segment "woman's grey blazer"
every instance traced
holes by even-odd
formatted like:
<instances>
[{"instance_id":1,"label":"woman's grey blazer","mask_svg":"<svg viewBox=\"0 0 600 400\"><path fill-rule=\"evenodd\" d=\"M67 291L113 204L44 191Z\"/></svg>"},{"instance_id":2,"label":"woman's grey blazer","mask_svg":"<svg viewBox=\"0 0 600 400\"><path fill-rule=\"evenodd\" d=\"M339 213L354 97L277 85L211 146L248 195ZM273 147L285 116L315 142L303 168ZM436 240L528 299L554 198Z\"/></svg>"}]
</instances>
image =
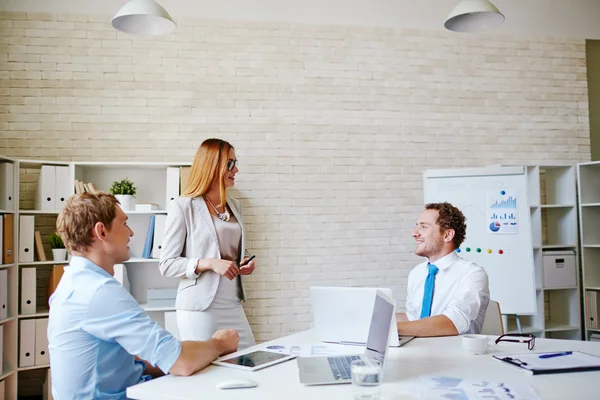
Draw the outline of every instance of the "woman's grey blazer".
<instances>
[{"instance_id":1,"label":"woman's grey blazer","mask_svg":"<svg viewBox=\"0 0 600 400\"><path fill-rule=\"evenodd\" d=\"M217 291L220 275L212 271L205 271L199 275L195 273L198 260L205 258L221 259L217 236L213 221L206 204L202 197L194 198L180 197L170 202L168 206L168 212L160 257L159 268L162 275L168 277L180 277L176 301L176 309L195 311L205 311L211 304ZM245 254L245 235L240 202L228 196L227 203L240 224L242 231L240 258ZM242 286L242 300L245 300L245 293Z\"/></svg>"}]
</instances>

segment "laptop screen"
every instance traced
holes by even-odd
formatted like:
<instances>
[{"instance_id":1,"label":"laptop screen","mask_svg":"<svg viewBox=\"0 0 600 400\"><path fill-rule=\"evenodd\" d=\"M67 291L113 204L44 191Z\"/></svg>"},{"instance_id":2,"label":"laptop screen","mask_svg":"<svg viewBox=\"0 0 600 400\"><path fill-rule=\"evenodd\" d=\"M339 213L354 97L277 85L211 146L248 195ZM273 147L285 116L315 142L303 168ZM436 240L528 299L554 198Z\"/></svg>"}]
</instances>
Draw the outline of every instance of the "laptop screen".
<instances>
[{"instance_id":1,"label":"laptop screen","mask_svg":"<svg viewBox=\"0 0 600 400\"><path fill-rule=\"evenodd\" d=\"M393 305L377 294L375 301L374 309L366 346L366 355L371 358L383 362L386 353L389 337L393 311L394 309Z\"/></svg>"}]
</instances>

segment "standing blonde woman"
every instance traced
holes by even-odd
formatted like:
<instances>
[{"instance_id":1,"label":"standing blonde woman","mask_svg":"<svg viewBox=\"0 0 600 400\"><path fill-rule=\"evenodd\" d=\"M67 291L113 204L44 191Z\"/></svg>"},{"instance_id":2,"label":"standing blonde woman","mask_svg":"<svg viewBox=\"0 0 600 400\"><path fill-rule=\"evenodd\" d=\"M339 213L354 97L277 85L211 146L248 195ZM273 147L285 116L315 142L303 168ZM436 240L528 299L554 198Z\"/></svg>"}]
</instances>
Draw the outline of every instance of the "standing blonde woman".
<instances>
[{"instance_id":1,"label":"standing blonde woman","mask_svg":"<svg viewBox=\"0 0 600 400\"><path fill-rule=\"evenodd\" d=\"M234 148L228 142L218 139L207 139L198 148L192 166L187 187L182 196L170 202L168 212L159 268L163 276L181 278L176 299L177 319L181 340L208 340L217 329L227 328L237 330L240 337L239 350L254 345L255 341L241 303L245 298L241 275L250 275L254 269L254 262L245 258L245 239L240 202L226 195L226 189L235 185L235 176L238 171Z\"/></svg>"}]
</instances>

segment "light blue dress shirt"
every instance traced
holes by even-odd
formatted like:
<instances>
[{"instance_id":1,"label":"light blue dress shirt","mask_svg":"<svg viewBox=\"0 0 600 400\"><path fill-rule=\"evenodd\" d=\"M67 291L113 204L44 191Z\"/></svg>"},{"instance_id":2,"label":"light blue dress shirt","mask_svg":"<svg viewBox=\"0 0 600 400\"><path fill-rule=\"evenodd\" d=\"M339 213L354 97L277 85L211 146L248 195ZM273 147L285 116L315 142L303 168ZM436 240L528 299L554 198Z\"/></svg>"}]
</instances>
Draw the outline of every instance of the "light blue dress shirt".
<instances>
[{"instance_id":1,"label":"light blue dress shirt","mask_svg":"<svg viewBox=\"0 0 600 400\"><path fill-rule=\"evenodd\" d=\"M48 334L53 397L57 400L76 399L126 399L126 388L151 378L143 374L145 367L144 362L134 360L134 354L167 373L180 355L181 343L147 315L132 296L106 271L85 258L73 256L55 292L50 299Z\"/></svg>"}]
</instances>

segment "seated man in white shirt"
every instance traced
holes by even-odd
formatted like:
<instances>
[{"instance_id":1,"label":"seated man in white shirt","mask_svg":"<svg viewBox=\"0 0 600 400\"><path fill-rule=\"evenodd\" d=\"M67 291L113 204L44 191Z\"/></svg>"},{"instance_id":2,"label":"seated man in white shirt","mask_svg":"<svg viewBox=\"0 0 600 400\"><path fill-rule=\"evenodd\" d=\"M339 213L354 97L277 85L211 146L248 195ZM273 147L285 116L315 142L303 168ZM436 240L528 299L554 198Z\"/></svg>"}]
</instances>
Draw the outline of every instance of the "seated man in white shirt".
<instances>
[{"instance_id":1,"label":"seated man in white shirt","mask_svg":"<svg viewBox=\"0 0 600 400\"><path fill-rule=\"evenodd\" d=\"M119 206L116 198L112 195L100 192L73 195L57 219L57 229L72 257L50 302L48 334L50 361L53 381L52 392L55 399L125 399L127 387L163 374L190 375L208 365L219 356L237 350L239 339L237 332L229 329L217 331L210 340L180 342L147 315L132 296L114 278L114 265L130 259L128 243L133 233L127 224L128 217ZM145 361L136 360L134 355Z\"/></svg>"},{"instance_id":2,"label":"seated man in white shirt","mask_svg":"<svg viewBox=\"0 0 600 400\"><path fill-rule=\"evenodd\" d=\"M398 332L402 335L427 336L448 336L466 333L480 333L489 301L489 287L487 274L483 268L472 262L461 258L456 251L465 239L466 231L465 217L460 210L449 203L432 203L426 205L425 210L419 217L412 235L416 241L415 254L427 258L427 261L416 266L409 274L407 291L406 314L398 314Z\"/></svg>"}]
</instances>

